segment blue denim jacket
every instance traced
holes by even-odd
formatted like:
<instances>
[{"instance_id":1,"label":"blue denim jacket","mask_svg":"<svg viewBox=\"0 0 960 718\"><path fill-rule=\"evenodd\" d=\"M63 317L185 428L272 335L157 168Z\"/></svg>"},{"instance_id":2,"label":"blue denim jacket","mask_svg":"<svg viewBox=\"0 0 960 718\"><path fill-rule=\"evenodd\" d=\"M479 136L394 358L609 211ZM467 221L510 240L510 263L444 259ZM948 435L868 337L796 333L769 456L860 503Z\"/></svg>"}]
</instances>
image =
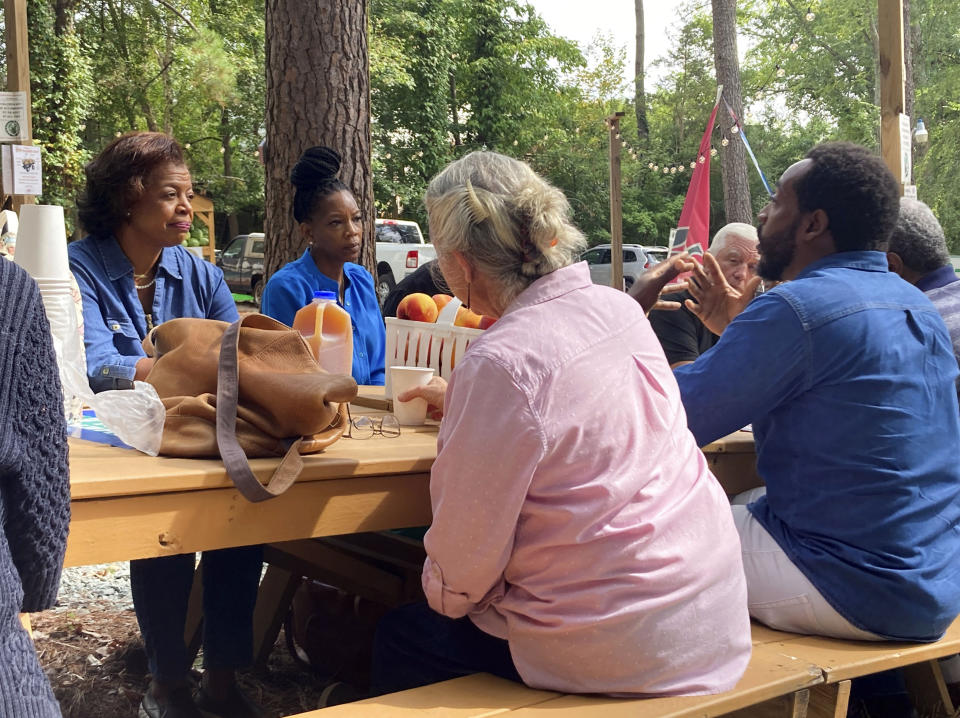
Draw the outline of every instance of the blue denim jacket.
<instances>
[{"instance_id":1,"label":"blue denim jacket","mask_svg":"<svg viewBox=\"0 0 960 718\"><path fill-rule=\"evenodd\" d=\"M889 271L883 252L843 252L811 263L796 278L756 298L728 327L718 343L694 363L675 370L690 426L700 446L752 422L758 451L758 470L767 485L767 496L749 506L753 514L833 607L856 626L889 638L928 641L939 637L960 611L960 421L954 384L958 370L944 322L922 292Z\"/></svg>"},{"instance_id":2,"label":"blue denim jacket","mask_svg":"<svg viewBox=\"0 0 960 718\"><path fill-rule=\"evenodd\" d=\"M79 285L83 303L84 335L87 369L91 389L95 392L118 388L118 380L133 380L137 361L146 356L141 343L147 332L147 320L134 287L133 267L115 239L87 237L68 246L71 269ZM151 318L154 326L173 318L190 317L235 321L238 317L236 306L219 268L197 257L181 246L163 248L158 265Z\"/></svg>"},{"instance_id":3,"label":"blue denim jacket","mask_svg":"<svg viewBox=\"0 0 960 718\"><path fill-rule=\"evenodd\" d=\"M353 354L352 375L359 385L383 385L385 377L385 328L372 278L368 271L355 263L345 263L343 271L347 282L343 306L351 317L353 333ZM264 289L261 308L263 313L290 326L297 311L312 301L314 291L332 291L339 294L339 287L336 281L320 272L312 258L308 249L300 258L284 266L272 276Z\"/></svg>"}]
</instances>

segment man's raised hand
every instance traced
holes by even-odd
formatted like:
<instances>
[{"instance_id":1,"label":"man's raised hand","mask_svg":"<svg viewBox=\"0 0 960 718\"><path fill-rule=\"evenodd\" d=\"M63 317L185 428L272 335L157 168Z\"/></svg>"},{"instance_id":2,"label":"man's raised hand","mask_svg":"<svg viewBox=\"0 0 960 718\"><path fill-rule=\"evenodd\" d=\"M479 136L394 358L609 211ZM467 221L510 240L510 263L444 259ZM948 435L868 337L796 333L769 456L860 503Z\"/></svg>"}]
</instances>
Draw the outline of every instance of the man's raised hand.
<instances>
[{"instance_id":1,"label":"man's raised hand","mask_svg":"<svg viewBox=\"0 0 960 718\"><path fill-rule=\"evenodd\" d=\"M742 293L729 285L713 255L706 253L704 257L704 264L695 266L687 288L693 299L686 300L686 306L714 334L720 335L731 321L741 312L752 299L762 280L757 276L747 280Z\"/></svg>"}]
</instances>

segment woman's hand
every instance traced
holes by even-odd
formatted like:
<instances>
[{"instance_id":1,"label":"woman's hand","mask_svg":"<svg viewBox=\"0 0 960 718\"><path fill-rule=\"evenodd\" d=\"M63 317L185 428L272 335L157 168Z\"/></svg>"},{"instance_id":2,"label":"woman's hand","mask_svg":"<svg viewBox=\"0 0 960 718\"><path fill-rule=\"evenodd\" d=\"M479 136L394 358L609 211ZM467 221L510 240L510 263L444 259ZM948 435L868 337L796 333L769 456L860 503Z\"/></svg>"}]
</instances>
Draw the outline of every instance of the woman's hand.
<instances>
[{"instance_id":1,"label":"woman's hand","mask_svg":"<svg viewBox=\"0 0 960 718\"><path fill-rule=\"evenodd\" d=\"M688 290L694 299L685 301L687 307L713 334L720 335L731 321L740 313L753 298L762 280L758 275L747 281L742 292L735 289L725 279L715 258L709 253L704 255L704 264L696 266L688 283Z\"/></svg>"},{"instance_id":2,"label":"woman's hand","mask_svg":"<svg viewBox=\"0 0 960 718\"><path fill-rule=\"evenodd\" d=\"M437 420L442 419L444 407L444 400L448 382L440 377L433 377L426 385L408 390L397 395L396 400L401 401L408 401L415 398L421 398L426 400L428 405L427 414L430 419Z\"/></svg>"},{"instance_id":3,"label":"woman's hand","mask_svg":"<svg viewBox=\"0 0 960 718\"><path fill-rule=\"evenodd\" d=\"M686 283L667 284L681 274L692 270L696 265L686 251L657 265L639 276L628 291L629 296L633 297L641 306L646 314L655 309L678 310L681 305L677 302L664 302L659 299L660 295L665 292L681 291L686 288Z\"/></svg>"}]
</instances>

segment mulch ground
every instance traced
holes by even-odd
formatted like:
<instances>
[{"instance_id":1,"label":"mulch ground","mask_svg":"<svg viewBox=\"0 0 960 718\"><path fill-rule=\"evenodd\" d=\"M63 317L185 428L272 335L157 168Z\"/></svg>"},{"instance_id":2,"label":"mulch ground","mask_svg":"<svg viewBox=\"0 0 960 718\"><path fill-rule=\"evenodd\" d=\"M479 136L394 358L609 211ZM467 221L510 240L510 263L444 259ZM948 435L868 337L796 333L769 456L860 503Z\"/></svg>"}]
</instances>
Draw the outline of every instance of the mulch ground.
<instances>
[{"instance_id":1,"label":"mulch ground","mask_svg":"<svg viewBox=\"0 0 960 718\"><path fill-rule=\"evenodd\" d=\"M31 615L35 642L40 662L49 677L65 718L135 718L141 697L149 682L145 655L133 611L93 610L88 612L54 611ZM271 718L277 718L315 709L326 681L297 664L289 655L282 631L266 668L245 673L240 678L242 689L263 707Z\"/></svg>"}]
</instances>

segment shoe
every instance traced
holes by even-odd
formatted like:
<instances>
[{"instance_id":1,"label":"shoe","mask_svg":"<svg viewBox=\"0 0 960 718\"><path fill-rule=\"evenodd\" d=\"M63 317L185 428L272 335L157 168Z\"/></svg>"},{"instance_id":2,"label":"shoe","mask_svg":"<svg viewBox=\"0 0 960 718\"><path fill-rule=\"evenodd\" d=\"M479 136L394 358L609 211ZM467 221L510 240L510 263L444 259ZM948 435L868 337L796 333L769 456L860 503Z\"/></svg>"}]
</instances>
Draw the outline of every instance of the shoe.
<instances>
[{"instance_id":1,"label":"shoe","mask_svg":"<svg viewBox=\"0 0 960 718\"><path fill-rule=\"evenodd\" d=\"M165 700L160 702L150 689L146 692L140 704L138 714L138 718L207 718L193 701L190 685L184 685L170 690Z\"/></svg>"},{"instance_id":2,"label":"shoe","mask_svg":"<svg viewBox=\"0 0 960 718\"><path fill-rule=\"evenodd\" d=\"M265 718L267 714L234 684L226 700L219 701L215 700L201 687L196 696L196 706L211 718Z\"/></svg>"}]
</instances>

